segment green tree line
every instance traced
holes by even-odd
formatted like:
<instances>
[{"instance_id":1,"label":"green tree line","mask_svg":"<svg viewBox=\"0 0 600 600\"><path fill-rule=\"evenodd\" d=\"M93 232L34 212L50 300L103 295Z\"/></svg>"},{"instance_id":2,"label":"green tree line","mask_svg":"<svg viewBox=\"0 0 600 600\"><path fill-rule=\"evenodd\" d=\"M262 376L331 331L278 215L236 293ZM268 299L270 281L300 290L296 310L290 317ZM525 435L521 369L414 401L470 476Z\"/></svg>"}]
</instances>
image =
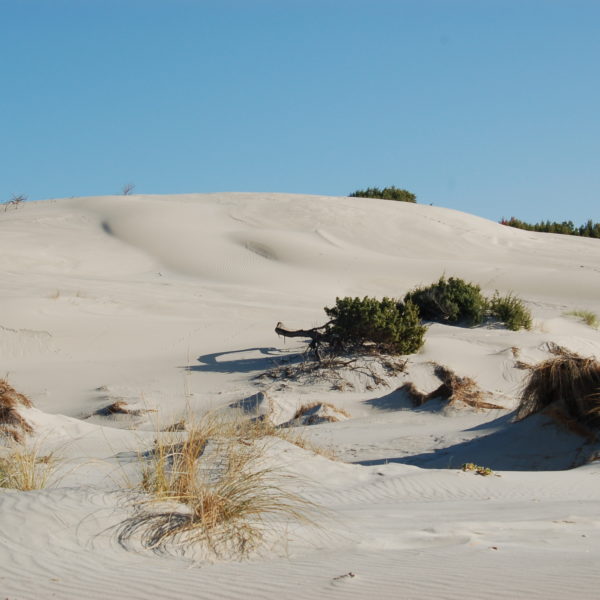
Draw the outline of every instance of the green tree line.
<instances>
[{"instance_id":1,"label":"green tree line","mask_svg":"<svg viewBox=\"0 0 600 600\"><path fill-rule=\"evenodd\" d=\"M594 238L600 238L600 223L594 223L591 219L581 226L576 227L572 221L554 222L548 220L532 224L520 220L512 216L509 220L504 218L500 221L501 224L530 231L563 234Z\"/></svg>"}]
</instances>

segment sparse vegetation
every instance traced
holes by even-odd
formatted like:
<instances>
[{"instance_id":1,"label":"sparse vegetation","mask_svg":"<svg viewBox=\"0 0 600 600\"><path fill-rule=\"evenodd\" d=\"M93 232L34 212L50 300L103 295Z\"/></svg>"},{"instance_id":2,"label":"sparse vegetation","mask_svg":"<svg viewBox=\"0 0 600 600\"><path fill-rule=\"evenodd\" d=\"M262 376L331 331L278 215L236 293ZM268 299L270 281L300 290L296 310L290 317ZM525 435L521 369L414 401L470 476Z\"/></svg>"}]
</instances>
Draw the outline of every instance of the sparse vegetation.
<instances>
[{"instance_id":1,"label":"sparse vegetation","mask_svg":"<svg viewBox=\"0 0 600 600\"><path fill-rule=\"evenodd\" d=\"M365 382L365 388L370 389L387 385L386 377L393 377L404 371L407 360L394 357L388 357L375 354L367 354L359 357L344 358L336 356L323 357L320 361L306 360L279 365L257 376L256 379L290 380L303 384L311 384L317 382L327 381L331 383L331 388L338 391L345 391L349 389L354 389L353 379L357 376Z\"/></svg>"},{"instance_id":2,"label":"sparse vegetation","mask_svg":"<svg viewBox=\"0 0 600 600\"><path fill-rule=\"evenodd\" d=\"M492 317L504 323L508 329L515 331L521 329L531 329L532 325L532 318L531 313L521 299L511 293L501 297L497 291L489 302L489 311Z\"/></svg>"},{"instance_id":3,"label":"sparse vegetation","mask_svg":"<svg viewBox=\"0 0 600 600\"><path fill-rule=\"evenodd\" d=\"M407 293L404 298L404 302L411 302L418 306L420 314L423 319L438 322L453 324L464 322L470 325L476 325L481 323L485 317L488 304L486 299L482 294L479 286L454 277L447 279L443 275L437 282L425 287L419 287Z\"/></svg>"},{"instance_id":4,"label":"sparse vegetation","mask_svg":"<svg viewBox=\"0 0 600 600\"><path fill-rule=\"evenodd\" d=\"M359 197L381 199L400 201L412 203L416 203L416 195L404 189L400 189L393 186L380 189L376 187L358 190L348 195L351 197Z\"/></svg>"},{"instance_id":5,"label":"sparse vegetation","mask_svg":"<svg viewBox=\"0 0 600 600\"><path fill-rule=\"evenodd\" d=\"M519 420L548 409L556 416L562 414L567 421L595 428L600 427L600 362L594 358L581 356L558 346L553 346L549 349L555 356L529 368L530 372L522 392L515 417Z\"/></svg>"},{"instance_id":6,"label":"sparse vegetation","mask_svg":"<svg viewBox=\"0 0 600 600\"><path fill-rule=\"evenodd\" d=\"M595 313L585 310L574 310L566 313L566 315L575 317L581 320L587 325L593 328L598 328L600 324L598 317Z\"/></svg>"}]
</instances>

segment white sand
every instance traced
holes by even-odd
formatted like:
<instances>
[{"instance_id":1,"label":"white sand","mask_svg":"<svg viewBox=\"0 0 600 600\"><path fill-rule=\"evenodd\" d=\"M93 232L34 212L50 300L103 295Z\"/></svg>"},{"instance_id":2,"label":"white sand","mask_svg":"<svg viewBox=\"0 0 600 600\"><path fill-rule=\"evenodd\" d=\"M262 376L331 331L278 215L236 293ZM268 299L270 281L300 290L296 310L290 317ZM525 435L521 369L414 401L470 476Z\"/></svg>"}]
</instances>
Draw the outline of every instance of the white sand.
<instances>
[{"instance_id":1,"label":"white sand","mask_svg":"<svg viewBox=\"0 0 600 600\"><path fill-rule=\"evenodd\" d=\"M0 491L0 596L12 600L34 598L276 598L457 598L598 598L600 581L600 466L594 462L570 470L590 449L585 440L556 426L545 416L512 424L511 415L525 372L516 368L512 347L520 348L520 360L533 363L548 356L544 345L550 341L600 359L600 333L563 313L576 308L600 313L600 241L521 231L449 209L367 199L265 194L214 194L206 195L78 198L29 203L0 213L0 373L36 405L23 413L37 429L33 440L63 457L62 481L40 492ZM328 402L349 412L352 418L303 428L308 438L335 449L341 461L331 461L281 441L273 441L272 456L304 480L292 486L328 511L322 531L290 529L288 537L249 562L193 561L190 556L162 555L120 547L112 527L130 514L122 488L136 466L136 450L153 442L155 424L178 421L189 406L197 414L245 400L285 422L304 403ZM328 385L254 379L278 358L303 349L303 344L286 342L273 332L278 320L293 328L325 323L323 307L346 295L401 296L415 285L432 283L444 273L479 283L486 293L514 291L527 301L536 321L532 332L512 332L496 327L463 328L432 324L423 351L410 357L407 373L388 380L388 387L368 389L366 380L352 373L354 388L336 392ZM395 388L410 380L427 392L437 386L430 360L474 378L504 410L444 409L438 401L415 411ZM137 416L100 416L93 413L119 399L151 412ZM493 468L499 476L483 477L458 469L469 460Z\"/></svg>"}]
</instances>

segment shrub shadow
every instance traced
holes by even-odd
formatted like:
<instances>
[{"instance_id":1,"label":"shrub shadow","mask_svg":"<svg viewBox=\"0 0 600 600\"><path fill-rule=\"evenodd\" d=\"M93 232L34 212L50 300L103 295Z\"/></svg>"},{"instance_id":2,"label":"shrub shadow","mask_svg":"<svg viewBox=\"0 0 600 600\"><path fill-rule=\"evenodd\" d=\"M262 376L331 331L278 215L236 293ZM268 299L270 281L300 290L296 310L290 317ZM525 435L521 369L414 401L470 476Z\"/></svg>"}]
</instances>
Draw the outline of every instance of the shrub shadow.
<instances>
[{"instance_id":1,"label":"shrub shadow","mask_svg":"<svg viewBox=\"0 0 600 600\"><path fill-rule=\"evenodd\" d=\"M259 371L264 371L278 365L277 359L283 359L290 355L279 349L272 347L256 347L244 349L213 353L202 355L196 359L199 364L189 365L182 368L188 371L197 372L242 373L249 373ZM241 355L250 353L258 353L262 356L241 357Z\"/></svg>"}]
</instances>

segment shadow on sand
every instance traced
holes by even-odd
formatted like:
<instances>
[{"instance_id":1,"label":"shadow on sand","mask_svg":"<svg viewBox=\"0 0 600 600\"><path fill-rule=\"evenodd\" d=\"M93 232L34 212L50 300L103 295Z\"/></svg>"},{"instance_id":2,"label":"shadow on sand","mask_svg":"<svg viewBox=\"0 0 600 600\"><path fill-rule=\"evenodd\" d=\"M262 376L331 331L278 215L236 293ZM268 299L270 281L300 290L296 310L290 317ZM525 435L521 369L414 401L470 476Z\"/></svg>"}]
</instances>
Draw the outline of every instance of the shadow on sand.
<instances>
[{"instance_id":1,"label":"shadow on sand","mask_svg":"<svg viewBox=\"0 0 600 600\"><path fill-rule=\"evenodd\" d=\"M534 415L522 421L513 422L514 412L484 424L478 425L466 431L482 431L481 436L446 447L414 455L373 460L358 461L356 464L368 466L390 463L399 463L434 469L458 469L465 463L472 462L499 471L545 471L566 470L585 463L588 458L600 448L598 442L591 443L580 436L570 432L545 415Z\"/></svg>"},{"instance_id":2,"label":"shadow on sand","mask_svg":"<svg viewBox=\"0 0 600 600\"><path fill-rule=\"evenodd\" d=\"M250 373L260 371L265 371L279 364L281 360L289 357L289 353L273 347L265 347L257 348L250 348L202 355L197 358L198 364L190 365L183 367L186 371L199 372L236 373Z\"/></svg>"}]
</instances>

